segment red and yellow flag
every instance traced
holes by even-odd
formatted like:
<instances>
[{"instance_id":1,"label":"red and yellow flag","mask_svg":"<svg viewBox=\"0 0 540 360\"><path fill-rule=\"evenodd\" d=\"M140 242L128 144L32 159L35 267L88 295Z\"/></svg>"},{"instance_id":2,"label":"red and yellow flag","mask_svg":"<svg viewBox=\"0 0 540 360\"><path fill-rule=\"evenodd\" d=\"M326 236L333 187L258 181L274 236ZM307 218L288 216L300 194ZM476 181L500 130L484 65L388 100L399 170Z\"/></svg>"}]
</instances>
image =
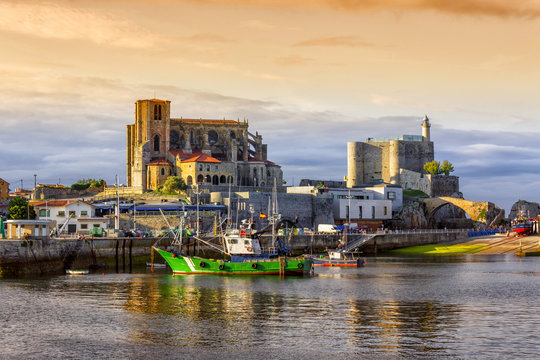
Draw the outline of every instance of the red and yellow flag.
<instances>
[{"instance_id":1,"label":"red and yellow flag","mask_svg":"<svg viewBox=\"0 0 540 360\"><path fill-rule=\"evenodd\" d=\"M266 219L267 217L267 215L261 212L260 214L260 218L262 219Z\"/></svg>"}]
</instances>

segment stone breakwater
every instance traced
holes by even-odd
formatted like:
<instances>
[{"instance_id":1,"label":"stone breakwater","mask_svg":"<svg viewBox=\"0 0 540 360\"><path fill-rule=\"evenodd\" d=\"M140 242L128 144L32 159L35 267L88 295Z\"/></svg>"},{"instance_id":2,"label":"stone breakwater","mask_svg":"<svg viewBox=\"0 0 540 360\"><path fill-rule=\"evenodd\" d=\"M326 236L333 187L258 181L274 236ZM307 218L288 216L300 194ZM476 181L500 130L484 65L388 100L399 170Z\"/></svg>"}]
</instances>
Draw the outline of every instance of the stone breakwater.
<instances>
[{"instance_id":1,"label":"stone breakwater","mask_svg":"<svg viewBox=\"0 0 540 360\"><path fill-rule=\"evenodd\" d=\"M0 274L20 275L25 274L48 274L61 273L66 269L82 269L105 261L109 263L117 258L120 263L127 261L130 251L136 266L150 260L152 246L157 240L162 248L170 245L170 239L144 238L98 238L85 240L71 239L48 239L21 241L0 240ZM393 249L411 246L439 243L448 243L467 238L467 231L459 232L422 233L378 234L371 238L360 250L367 255L373 255ZM319 235L297 235L290 238L282 237L285 243L296 253L320 253L327 249L336 248L342 236L317 234ZM186 242L184 249L185 253L216 257L220 255L203 244ZM262 246L267 247L271 245L271 236L265 234L261 239ZM348 236L348 241L353 241L363 235L352 234ZM158 256L156 262L163 262Z\"/></svg>"}]
</instances>

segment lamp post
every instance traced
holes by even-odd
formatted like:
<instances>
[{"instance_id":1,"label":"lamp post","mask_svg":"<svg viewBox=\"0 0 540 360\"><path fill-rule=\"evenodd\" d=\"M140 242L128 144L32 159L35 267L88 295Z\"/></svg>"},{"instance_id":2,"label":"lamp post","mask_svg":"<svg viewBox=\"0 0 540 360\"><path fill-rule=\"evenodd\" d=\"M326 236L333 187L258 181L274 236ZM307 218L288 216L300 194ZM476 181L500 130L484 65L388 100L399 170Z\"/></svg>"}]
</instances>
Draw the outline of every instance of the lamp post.
<instances>
[{"instance_id":1,"label":"lamp post","mask_svg":"<svg viewBox=\"0 0 540 360\"><path fill-rule=\"evenodd\" d=\"M201 193L201 191L199 191L199 184L197 184L197 190L193 192L196 194L196 220L197 222L196 227L196 231L198 237L199 235L199 196Z\"/></svg>"}]
</instances>

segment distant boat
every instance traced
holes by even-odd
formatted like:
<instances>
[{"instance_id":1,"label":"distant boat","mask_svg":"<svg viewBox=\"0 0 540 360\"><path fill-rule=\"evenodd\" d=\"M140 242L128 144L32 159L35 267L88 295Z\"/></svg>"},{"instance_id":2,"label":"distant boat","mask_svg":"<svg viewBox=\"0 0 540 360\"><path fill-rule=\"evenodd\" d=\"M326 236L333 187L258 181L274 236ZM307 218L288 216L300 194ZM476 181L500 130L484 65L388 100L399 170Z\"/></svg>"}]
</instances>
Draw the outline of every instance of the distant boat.
<instances>
[{"instance_id":1,"label":"distant boat","mask_svg":"<svg viewBox=\"0 0 540 360\"><path fill-rule=\"evenodd\" d=\"M512 223L512 231L519 235L525 235L529 234L532 230L532 224L529 220L528 218L524 218L523 216L519 216L519 217L513 220Z\"/></svg>"},{"instance_id":2,"label":"distant boat","mask_svg":"<svg viewBox=\"0 0 540 360\"><path fill-rule=\"evenodd\" d=\"M363 267L365 264L365 259L357 257L352 253L336 250L328 251L328 255L313 256L312 259L313 266L338 267Z\"/></svg>"},{"instance_id":3,"label":"distant boat","mask_svg":"<svg viewBox=\"0 0 540 360\"><path fill-rule=\"evenodd\" d=\"M87 275L89 272L89 270L75 270L67 269L65 270L66 274L71 275Z\"/></svg>"}]
</instances>

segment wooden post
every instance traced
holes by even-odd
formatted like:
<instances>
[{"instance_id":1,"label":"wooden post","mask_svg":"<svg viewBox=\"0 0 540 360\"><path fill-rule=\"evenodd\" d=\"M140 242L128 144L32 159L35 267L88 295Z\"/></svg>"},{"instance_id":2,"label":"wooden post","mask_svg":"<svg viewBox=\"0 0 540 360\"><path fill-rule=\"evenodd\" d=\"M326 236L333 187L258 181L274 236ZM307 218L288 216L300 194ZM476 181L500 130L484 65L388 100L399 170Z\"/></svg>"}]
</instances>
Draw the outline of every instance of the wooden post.
<instances>
[{"instance_id":1,"label":"wooden post","mask_svg":"<svg viewBox=\"0 0 540 360\"><path fill-rule=\"evenodd\" d=\"M152 247L151 250L151 271L153 274L154 270L154 247Z\"/></svg>"},{"instance_id":2,"label":"wooden post","mask_svg":"<svg viewBox=\"0 0 540 360\"><path fill-rule=\"evenodd\" d=\"M132 253L133 239L130 239L129 248L129 273L132 273Z\"/></svg>"},{"instance_id":3,"label":"wooden post","mask_svg":"<svg viewBox=\"0 0 540 360\"><path fill-rule=\"evenodd\" d=\"M119 241L117 238L116 245L116 250L115 263L116 271L118 274L119 270Z\"/></svg>"},{"instance_id":4,"label":"wooden post","mask_svg":"<svg viewBox=\"0 0 540 360\"><path fill-rule=\"evenodd\" d=\"M124 237L123 241L122 250L123 269L124 274L126 270L126 259L125 252L126 240Z\"/></svg>"}]
</instances>

